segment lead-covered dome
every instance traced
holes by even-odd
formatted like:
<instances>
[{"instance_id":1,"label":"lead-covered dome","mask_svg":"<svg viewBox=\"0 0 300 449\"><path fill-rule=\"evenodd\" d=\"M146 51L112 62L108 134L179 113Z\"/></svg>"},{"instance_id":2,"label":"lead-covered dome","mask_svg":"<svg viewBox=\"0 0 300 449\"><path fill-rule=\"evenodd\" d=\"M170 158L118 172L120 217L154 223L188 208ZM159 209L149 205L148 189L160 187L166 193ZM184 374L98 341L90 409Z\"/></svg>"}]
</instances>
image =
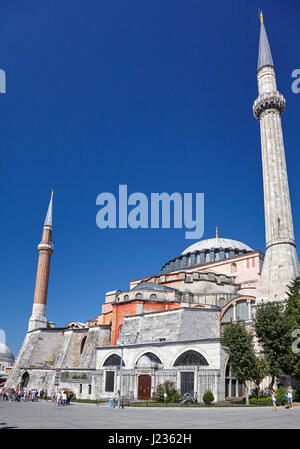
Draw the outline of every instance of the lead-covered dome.
<instances>
[{"instance_id":1,"label":"lead-covered dome","mask_svg":"<svg viewBox=\"0 0 300 449\"><path fill-rule=\"evenodd\" d=\"M205 264L241 255L253 251L253 249L247 245L239 241L225 238L220 238L217 234L216 238L212 238L196 242L188 247L177 257L166 263L162 268L162 273L166 273Z\"/></svg>"},{"instance_id":2,"label":"lead-covered dome","mask_svg":"<svg viewBox=\"0 0 300 449\"><path fill-rule=\"evenodd\" d=\"M4 344L2 343L0 343L0 360L14 361L14 356L10 349Z\"/></svg>"},{"instance_id":3,"label":"lead-covered dome","mask_svg":"<svg viewBox=\"0 0 300 449\"><path fill-rule=\"evenodd\" d=\"M235 249L240 250L253 251L249 246L239 241L231 239L216 237L218 238L212 238L200 241L195 243L187 248L181 253L182 255L195 252L196 251L208 250L213 249Z\"/></svg>"}]
</instances>

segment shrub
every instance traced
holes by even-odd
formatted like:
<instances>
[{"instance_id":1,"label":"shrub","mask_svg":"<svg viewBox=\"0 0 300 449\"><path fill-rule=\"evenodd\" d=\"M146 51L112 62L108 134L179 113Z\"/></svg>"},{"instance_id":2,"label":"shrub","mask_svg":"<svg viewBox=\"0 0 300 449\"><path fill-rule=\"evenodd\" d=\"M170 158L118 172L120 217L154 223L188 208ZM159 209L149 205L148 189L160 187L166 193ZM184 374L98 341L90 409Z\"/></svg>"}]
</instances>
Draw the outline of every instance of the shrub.
<instances>
[{"instance_id":1,"label":"shrub","mask_svg":"<svg viewBox=\"0 0 300 449\"><path fill-rule=\"evenodd\" d=\"M71 390L65 390L64 393L68 395L69 394L71 395L71 399L70 400L76 399L76 397L75 393Z\"/></svg>"},{"instance_id":2,"label":"shrub","mask_svg":"<svg viewBox=\"0 0 300 449\"><path fill-rule=\"evenodd\" d=\"M250 404L256 404L261 405L266 404L264 405L271 404L272 404L272 398L270 397L265 397L257 398L253 397L249 399Z\"/></svg>"},{"instance_id":3,"label":"shrub","mask_svg":"<svg viewBox=\"0 0 300 449\"><path fill-rule=\"evenodd\" d=\"M286 390L284 386L280 386L277 390L276 392L277 398L277 405L285 405L287 402L287 400L285 396L286 392Z\"/></svg>"},{"instance_id":4,"label":"shrub","mask_svg":"<svg viewBox=\"0 0 300 449\"><path fill-rule=\"evenodd\" d=\"M167 402L180 402L181 398L181 396L177 390L176 390L174 382L169 381L165 381L164 383L157 386L155 391L153 394L153 400L159 402L163 402L165 401L164 396L165 392L167 395Z\"/></svg>"},{"instance_id":5,"label":"shrub","mask_svg":"<svg viewBox=\"0 0 300 449\"><path fill-rule=\"evenodd\" d=\"M250 393L249 399L257 399L259 396L259 391L257 387L255 389L254 387L251 391L251 395Z\"/></svg>"},{"instance_id":6,"label":"shrub","mask_svg":"<svg viewBox=\"0 0 300 449\"><path fill-rule=\"evenodd\" d=\"M214 400L214 398L213 393L209 390L207 390L203 395L202 400L203 398L203 401L206 405L210 405Z\"/></svg>"},{"instance_id":7,"label":"shrub","mask_svg":"<svg viewBox=\"0 0 300 449\"><path fill-rule=\"evenodd\" d=\"M300 390L298 386L297 390L295 387L294 389L293 398L294 402L300 402Z\"/></svg>"}]
</instances>

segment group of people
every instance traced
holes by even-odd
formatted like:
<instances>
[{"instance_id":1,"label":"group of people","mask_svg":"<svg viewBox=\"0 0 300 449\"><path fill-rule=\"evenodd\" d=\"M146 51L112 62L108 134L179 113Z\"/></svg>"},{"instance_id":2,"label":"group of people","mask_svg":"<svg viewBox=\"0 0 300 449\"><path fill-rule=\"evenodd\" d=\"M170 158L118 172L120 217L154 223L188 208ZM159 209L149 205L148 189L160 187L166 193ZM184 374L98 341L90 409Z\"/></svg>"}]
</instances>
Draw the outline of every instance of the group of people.
<instances>
[{"instance_id":1,"label":"group of people","mask_svg":"<svg viewBox=\"0 0 300 449\"><path fill-rule=\"evenodd\" d=\"M293 410L293 390L291 386L290 385L287 389L285 396L287 400L288 404L288 406L287 407L292 410ZM277 396L276 391L272 387L271 394L273 406L273 410L276 411L277 405Z\"/></svg>"},{"instance_id":2,"label":"group of people","mask_svg":"<svg viewBox=\"0 0 300 449\"><path fill-rule=\"evenodd\" d=\"M67 405L70 405L71 398L72 396L70 392L66 393L65 391L57 391L59 392L53 391L52 394L52 402L55 402L57 407L58 406L62 405L63 406Z\"/></svg>"},{"instance_id":3,"label":"group of people","mask_svg":"<svg viewBox=\"0 0 300 449\"><path fill-rule=\"evenodd\" d=\"M2 387L0 389L0 399L10 401L10 402L15 401L19 402L22 401L26 402L31 401L33 402L38 400L38 396L40 399L48 397L47 396L47 391L46 394L43 390L39 393L40 392L36 389L29 389L29 390L25 387L16 391L10 389L8 390Z\"/></svg>"},{"instance_id":4,"label":"group of people","mask_svg":"<svg viewBox=\"0 0 300 449\"><path fill-rule=\"evenodd\" d=\"M46 389L46 391L42 390L40 392L36 389L28 389L25 387L20 389L16 391L10 389L6 390L4 387L0 387L0 400L5 400L10 402L15 401L19 402L22 401L26 402L30 401L32 402L36 402L40 400L48 401L48 393ZM70 405L71 400L72 396L71 392L61 391L53 391L51 396L54 403L58 406L63 405L61 406Z\"/></svg>"}]
</instances>

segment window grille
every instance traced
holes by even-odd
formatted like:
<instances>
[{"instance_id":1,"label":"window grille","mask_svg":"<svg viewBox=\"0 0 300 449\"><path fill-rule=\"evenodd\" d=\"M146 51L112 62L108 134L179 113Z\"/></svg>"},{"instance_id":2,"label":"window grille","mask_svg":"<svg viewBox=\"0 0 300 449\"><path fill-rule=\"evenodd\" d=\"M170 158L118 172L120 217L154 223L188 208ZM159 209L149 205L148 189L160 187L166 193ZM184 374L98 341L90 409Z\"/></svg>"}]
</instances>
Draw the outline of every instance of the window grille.
<instances>
[{"instance_id":1,"label":"window grille","mask_svg":"<svg viewBox=\"0 0 300 449\"><path fill-rule=\"evenodd\" d=\"M190 350L191 351L187 351L179 356L176 361L175 360L174 366L196 366L200 365L204 366L208 366L208 362L207 361L204 357L203 355L196 351Z\"/></svg>"},{"instance_id":2,"label":"window grille","mask_svg":"<svg viewBox=\"0 0 300 449\"><path fill-rule=\"evenodd\" d=\"M186 393L194 393L194 372L181 372L181 394L183 395Z\"/></svg>"},{"instance_id":3,"label":"window grille","mask_svg":"<svg viewBox=\"0 0 300 449\"><path fill-rule=\"evenodd\" d=\"M106 376L105 391L108 392L114 392L114 380L115 372L113 371L108 371L106 372Z\"/></svg>"},{"instance_id":4,"label":"window grille","mask_svg":"<svg viewBox=\"0 0 300 449\"><path fill-rule=\"evenodd\" d=\"M112 355L108 357L105 361L103 366L120 366L121 358L120 356L116 354L112 354ZM122 366L125 366L124 361L122 361Z\"/></svg>"}]
</instances>

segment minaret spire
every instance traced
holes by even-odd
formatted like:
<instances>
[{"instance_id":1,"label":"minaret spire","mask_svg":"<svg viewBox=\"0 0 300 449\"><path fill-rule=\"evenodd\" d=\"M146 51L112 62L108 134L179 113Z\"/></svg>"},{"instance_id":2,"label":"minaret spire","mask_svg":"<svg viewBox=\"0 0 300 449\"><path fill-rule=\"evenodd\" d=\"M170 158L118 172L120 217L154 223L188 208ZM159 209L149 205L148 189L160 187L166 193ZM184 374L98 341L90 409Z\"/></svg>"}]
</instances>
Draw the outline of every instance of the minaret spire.
<instances>
[{"instance_id":1,"label":"minaret spire","mask_svg":"<svg viewBox=\"0 0 300 449\"><path fill-rule=\"evenodd\" d=\"M287 173L283 135L282 131L281 116L285 109L285 98L277 90L275 71L270 48L264 25L262 13L260 13L260 36L257 78L259 94L253 105L253 112L260 125L262 161L263 175L265 219L266 248L265 257L257 290L257 302L271 300L284 300L286 296L287 285L293 279L299 275L299 263L295 244L291 206Z\"/></svg>"},{"instance_id":2,"label":"minaret spire","mask_svg":"<svg viewBox=\"0 0 300 449\"><path fill-rule=\"evenodd\" d=\"M53 212L52 214L53 206L53 191L52 189L48 208L44 224L44 227L47 226L52 228L52 218Z\"/></svg>"},{"instance_id":3,"label":"minaret spire","mask_svg":"<svg viewBox=\"0 0 300 449\"><path fill-rule=\"evenodd\" d=\"M257 71L259 71L262 67L267 66L272 66L274 67L272 56L268 39L266 31L264 24L264 21L262 11L259 12L260 16L260 24L261 22L260 29L259 50L258 58Z\"/></svg>"},{"instance_id":4,"label":"minaret spire","mask_svg":"<svg viewBox=\"0 0 300 449\"><path fill-rule=\"evenodd\" d=\"M51 240L53 227L52 226L53 195L53 190L52 190L49 204L43 228L42 240L38 247L39 256L38 263L36 281L32 314L29 323L28 332L38 328L48 327L48 323L45 314L46 310L48 286L50 267L50 261L53 250L53 246Z\"/></svg>"}]
</instances>

